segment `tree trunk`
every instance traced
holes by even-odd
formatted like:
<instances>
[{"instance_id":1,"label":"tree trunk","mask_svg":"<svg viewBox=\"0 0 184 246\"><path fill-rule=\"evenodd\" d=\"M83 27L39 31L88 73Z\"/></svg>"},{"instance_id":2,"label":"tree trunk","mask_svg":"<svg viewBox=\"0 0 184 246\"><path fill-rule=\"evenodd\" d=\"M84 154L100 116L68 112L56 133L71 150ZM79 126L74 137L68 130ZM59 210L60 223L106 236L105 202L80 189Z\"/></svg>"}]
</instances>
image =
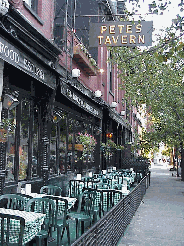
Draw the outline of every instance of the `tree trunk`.
<instances>
[{"instance_id":1,"label":"tree trunk","mask_svg":"<svg viewBox=\"0 0 184 246\"><path fill-rule=\"evenodd\" d=\"M181 149L181 180L184 181L184 153L183 146L183 142L180 143Z\"/></svg>"}]
</instances>

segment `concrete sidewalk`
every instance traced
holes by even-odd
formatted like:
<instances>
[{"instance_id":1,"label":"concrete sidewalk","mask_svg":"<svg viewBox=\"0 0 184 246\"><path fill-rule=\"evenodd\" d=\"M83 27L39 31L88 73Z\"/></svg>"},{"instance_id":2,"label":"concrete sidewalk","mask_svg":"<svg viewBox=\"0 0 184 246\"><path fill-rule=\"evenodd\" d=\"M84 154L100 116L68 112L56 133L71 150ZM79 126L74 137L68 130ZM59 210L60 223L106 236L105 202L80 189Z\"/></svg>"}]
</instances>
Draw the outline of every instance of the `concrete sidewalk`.
<instances>
[{"instance_id":1,"label":"concrete sidewalk","mask_svg":"<svg viewBox=\"0 0 184 246\"><path fill-rule=\"evenodd\" d=\"M159 166L155 166L151 168L151 184L149 188L148 188L144 197L130 224L127 228L123 237L122 237L117 245L120 246L184 246L184 183L180 177L172 177L172 172L166 167Z\"/></svg>"}]
</instances>

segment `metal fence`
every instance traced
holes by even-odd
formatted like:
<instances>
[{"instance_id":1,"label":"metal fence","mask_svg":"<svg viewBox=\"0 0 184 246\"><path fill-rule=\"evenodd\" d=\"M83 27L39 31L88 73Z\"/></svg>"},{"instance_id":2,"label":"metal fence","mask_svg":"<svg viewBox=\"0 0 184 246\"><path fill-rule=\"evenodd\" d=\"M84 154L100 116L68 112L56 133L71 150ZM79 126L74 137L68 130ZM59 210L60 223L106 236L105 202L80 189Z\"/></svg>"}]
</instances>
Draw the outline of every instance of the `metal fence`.
<instances>
[{"instance_id":1,"label":"metal fence","mask_svg":"<svg viewBox=\"0 0 184 246\"><path fill-rule=\"evenodd\" d=\"M139 206L146 192L146 190L150 184L150 171L147 174L135 188L126 196L117 203L112 209L87 231L71 245L73 246L97 246L101 245L106 246L116 246L121 237L124 235L125 230L127 227Z\"/></svg>"}]
</instances>

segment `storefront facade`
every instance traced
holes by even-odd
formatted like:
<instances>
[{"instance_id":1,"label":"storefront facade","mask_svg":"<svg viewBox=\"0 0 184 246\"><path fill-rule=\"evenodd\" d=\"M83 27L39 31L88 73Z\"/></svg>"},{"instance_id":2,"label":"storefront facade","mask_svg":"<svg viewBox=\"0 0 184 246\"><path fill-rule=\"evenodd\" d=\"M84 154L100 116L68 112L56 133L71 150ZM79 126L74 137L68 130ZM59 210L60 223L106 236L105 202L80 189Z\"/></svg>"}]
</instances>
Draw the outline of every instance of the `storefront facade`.
<instances>
[{"instance_id":1,"label":"storefront facade","mask_svg":"<svg viewBox=\"0 0 184 246\"><path fill-rule=\"evenodd\" d=\"M5 188L11 187L15 189L19 181L26 180L42 179L45 182L48 178L49 161L46 157L48 152L49 138L48 132L49 123L53 117L53 103L55 95L57 80L58 76L53 65L60 51L47 40L30 25L15 9L11 9L8 16L1 20L0 51L0 61L1 81L0 85L1 99L1 120L0 159L0 193L3 193ZM37 41L41 36L43 43ZM22 23L21 29L18 22Z\"/></svg>"},{"instance_id":2,"label":"storefront facade","mask_svg":"<svg viewBox=\"0 0 184 246\"><path fill-rule=\"evenodd\" d=\"M69 79L68 83L65 83L65 79L61 77L60 80L60 85L56 95L54 111L55 117L55 122L53 122L54 134L51 138L53 140L52 153L55 157L56 161L60 173L65 173L69 171L81 173L85 170L88 169L98 170L101 169L100 152L101 132L102 116L102 112L101 105L97 105L91 97L92 93L91 91L80 84L80 88L76 87L79 83L76 79L72 78ZM86 145L85 140L85 136L90 138L88 140L94 142L94 148L89 149L85 148ZM80 135L84 137L81 143ZM57 161L58 159L59 166Z\"/></svg>"}]
</instances>

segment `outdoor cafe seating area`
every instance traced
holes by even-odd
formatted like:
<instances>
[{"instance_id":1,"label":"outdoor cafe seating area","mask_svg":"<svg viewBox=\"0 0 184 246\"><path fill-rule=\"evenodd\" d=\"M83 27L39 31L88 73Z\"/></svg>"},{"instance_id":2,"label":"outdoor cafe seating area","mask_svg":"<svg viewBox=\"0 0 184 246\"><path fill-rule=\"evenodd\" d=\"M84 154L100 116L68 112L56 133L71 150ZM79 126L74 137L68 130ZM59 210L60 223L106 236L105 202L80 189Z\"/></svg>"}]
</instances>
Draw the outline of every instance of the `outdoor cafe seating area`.
<instances>
[{"instance_id":1,"label":"outdoor cafe seating area","mask_svg":"<svg viewBox=\"0 0 184 246\"><path fill-rule=\"evenodd\" d=\"M89 172L85 177L79 174L73 179L69 181L69 188L67 196L62 196L62 187L50 185L44 186L40 188L40 193L33 193L30 184L26 184L25 188L18 187L17 194L5 194L0 196L1 237L1 246L3 242L10 243L10 245L33 245L40 246L44 243L51 246L58 245L70 245L103 216L125 196L132 190L142 177L141 173L136 173L131 169L125 169L117 170L114 166L98 173Z\"/></svg>"}]
</instances>

